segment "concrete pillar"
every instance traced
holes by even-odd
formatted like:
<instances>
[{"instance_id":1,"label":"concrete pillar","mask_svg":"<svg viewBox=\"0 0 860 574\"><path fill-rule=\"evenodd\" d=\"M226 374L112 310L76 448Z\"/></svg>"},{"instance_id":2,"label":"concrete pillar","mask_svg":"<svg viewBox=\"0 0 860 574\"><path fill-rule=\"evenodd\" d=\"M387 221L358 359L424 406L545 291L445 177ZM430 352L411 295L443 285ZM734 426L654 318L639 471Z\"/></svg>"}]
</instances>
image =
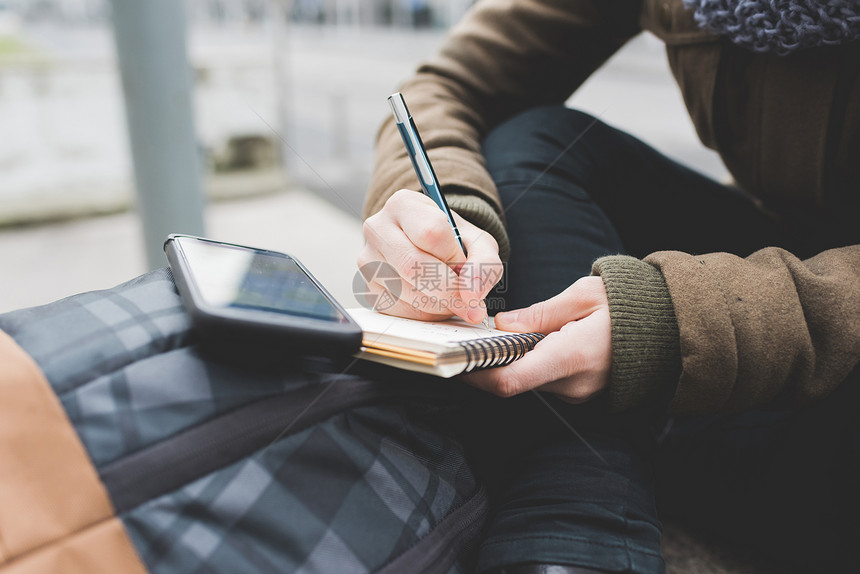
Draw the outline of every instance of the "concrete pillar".
<instances>
[{"instance_id":1,"label":"concrete pillar","mask_svg":"<svg viewBox=\"0 0 860 574\"><path fill-rule=\"evenodd\" d=\"M290 89L289 26L289 14L291 10L291 2L287 0L276 0L268 4L269 18L273 26L272 30L273 68L274 89L276 100L276 118L277 124L273 130L278 140L280 165L282 169L286 171L290 161L291 152L286 144L290 122L291 103L293 95Z\"/></svg>"},{"instance_id":2,"label":"concrete pillar","mask_svg":"<svg viewBox=\"0 0 860 574\"><path fill-rule=\"evenodd\" d=\"M175 0L112 0L113 25L124 98L137 195L137 207L142 221L147 261L151 269L166 265L162 249L163 240L170 233L204 234L204 200L201 183L202 159L194 128L192 101L192 73L187 54L183 2Z\"/></svg>"}]
</instances>

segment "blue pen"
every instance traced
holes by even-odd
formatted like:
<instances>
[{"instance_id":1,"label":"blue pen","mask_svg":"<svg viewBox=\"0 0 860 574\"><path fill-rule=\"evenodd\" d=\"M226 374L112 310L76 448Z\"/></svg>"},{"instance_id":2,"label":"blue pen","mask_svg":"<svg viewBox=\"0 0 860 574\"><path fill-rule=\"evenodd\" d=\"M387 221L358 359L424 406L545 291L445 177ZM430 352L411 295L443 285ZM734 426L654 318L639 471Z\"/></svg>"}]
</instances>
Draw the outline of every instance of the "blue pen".
<instances>
[{"instance_id":1,"label":"blue pen","mask_svg":"<svg viewBox=\"0 0 860 574\"><path fill-rule=\"evenodd\" d=\"M468 257L467 251L448 205L440 189L437 178L411 115L400 92L387 97L392 110L399 130L420 183L423 193L436 203L442 211L446 214L448 221L463 252L464 256Z\"/></svg>"},{"instance_id":2,"label":"blue pen","mask_svg":"<svg viewBox=\"0 0 860 574\"><path fill-rule=\"evenodd\" d=\"M445 214L465 257L469 257L450 209L441 191L437 178L411 115L401 94L398 92L388 97L388 101L392 110L400 133L420 183L423 193L431 199ZM483 322L485 328L489 328L489 319L485 318Z\"/></svg>"}]
</instances>

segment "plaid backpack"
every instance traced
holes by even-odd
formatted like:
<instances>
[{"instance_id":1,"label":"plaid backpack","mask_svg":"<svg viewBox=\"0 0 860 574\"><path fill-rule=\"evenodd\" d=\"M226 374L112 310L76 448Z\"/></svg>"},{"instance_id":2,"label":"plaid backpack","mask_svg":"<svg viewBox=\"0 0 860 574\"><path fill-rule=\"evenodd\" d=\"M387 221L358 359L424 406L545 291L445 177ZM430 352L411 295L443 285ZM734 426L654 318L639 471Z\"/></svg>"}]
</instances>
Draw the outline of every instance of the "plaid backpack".
<instances>
[{"instance_id":1,"label":"plaid backpack","mask_svg":"<svg viewBox=\"0 0 860 574\"><path fill-rule=\"evenodd\" d=\"M466 572L487 513L487 497L469 467L460 444L433 424L434 417L456 407L458 386L383 369L371 377L352 368L345 372L327 361L293 357L272 365L242 365L206 353L197 344L166 268L105 291L85 293L49 305L0 315L0 566L0 574L59 573L237 573Z\"/></svg>"}]
</instances>

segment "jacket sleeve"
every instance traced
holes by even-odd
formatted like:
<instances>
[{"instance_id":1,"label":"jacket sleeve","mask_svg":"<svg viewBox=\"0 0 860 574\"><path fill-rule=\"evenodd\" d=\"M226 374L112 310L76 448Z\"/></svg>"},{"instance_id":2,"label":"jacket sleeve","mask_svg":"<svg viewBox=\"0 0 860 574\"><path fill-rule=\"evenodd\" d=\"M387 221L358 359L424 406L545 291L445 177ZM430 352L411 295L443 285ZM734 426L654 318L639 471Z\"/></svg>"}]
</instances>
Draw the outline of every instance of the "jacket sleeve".
<instances>
[{"instance_id":1,"label":"jacket sleeve","mask_svg":"<svg viewBox=\"0 0 860 574\"><path fill-rule=\"evenodd\" d=\"M502 210L495 187L485 168L481 152L481 140L492 127L518 112L538 105L563 103L582 82L630 37L638 32L639 0L481 0L451 31L436 56L419 67L415 75L404 83L401 88L445 192L458 196L452 206L468 219L494 234L504 233ZM390 117L381 127L378 135L375 167L364 209L365 218L378 211L395 191L402 188L419 189L419 185L393 121ZM497 237L500 244L507 244L507 238Z\"/></svg>"},{"instance_id":2,"label":"jacket sleeve","mask_svg":"<svg viewBox=\"0 0 860 574\"><path fill-rule=\"evenodd\" d=\"M778 396L789 401L801 402L823 397L837 387L860 362L860 244L829 250L803 261L780 248L765 248L745 258L723 253L694 256L678 252L656 252L644 260L660 272L661 277L642 275L630 282L630 269L642 263L627 263L616 257L598 260L595 271L604 276L611 306L629 307L626 301L638 292L655 292L663 280L675 314L676 323L667 322L662 329L664 352L672 344L671 329L676 329L681 376L661 384L676 385L668 410L685 414L739 411L769 402ZM634 362L614 364L610 385L616 408L627 408L642 399L645 392L657 393L660 384ZM626 335L618 345L628 344L643 327L637 327L636 317L619 327ZM616 319L613 315L613 358L616 354L615 344ZM637 392L637 386L645 384L646 390ZM620 291L609 287L621 283ZM639 319L648 319L640 310Z\"/></svg>"}]
</instances>

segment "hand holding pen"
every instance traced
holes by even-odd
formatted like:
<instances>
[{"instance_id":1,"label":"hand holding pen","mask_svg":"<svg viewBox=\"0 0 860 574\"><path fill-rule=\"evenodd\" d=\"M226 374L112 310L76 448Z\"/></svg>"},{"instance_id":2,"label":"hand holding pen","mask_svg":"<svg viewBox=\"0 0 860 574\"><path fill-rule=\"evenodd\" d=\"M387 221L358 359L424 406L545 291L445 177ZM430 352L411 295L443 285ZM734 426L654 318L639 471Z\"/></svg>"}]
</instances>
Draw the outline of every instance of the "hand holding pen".
<instances>
[{"instance_id":1,"label":"hand holding pen","mask_svg":"<svg viewBox=\"0 0 860 574\"><path fill-rule=\"evenodd\" d=\"M440 185L402 96L395 94L389 98L396 122L424 194L402 189L394 194L380 211L366 220L364 228L366 244L358 260L360 268L374 261L383 261L394 267L401 279L400 293L396 305L382 311L390 314L424 320L438 320L456 315L474 324L487 319L484 298L501 276L501 264L496 243L492 236L468 222L450 210L440 189ZM374 280L369 286L372 291L392 290L384 281Z\"/></svg>"}]
</instances>

